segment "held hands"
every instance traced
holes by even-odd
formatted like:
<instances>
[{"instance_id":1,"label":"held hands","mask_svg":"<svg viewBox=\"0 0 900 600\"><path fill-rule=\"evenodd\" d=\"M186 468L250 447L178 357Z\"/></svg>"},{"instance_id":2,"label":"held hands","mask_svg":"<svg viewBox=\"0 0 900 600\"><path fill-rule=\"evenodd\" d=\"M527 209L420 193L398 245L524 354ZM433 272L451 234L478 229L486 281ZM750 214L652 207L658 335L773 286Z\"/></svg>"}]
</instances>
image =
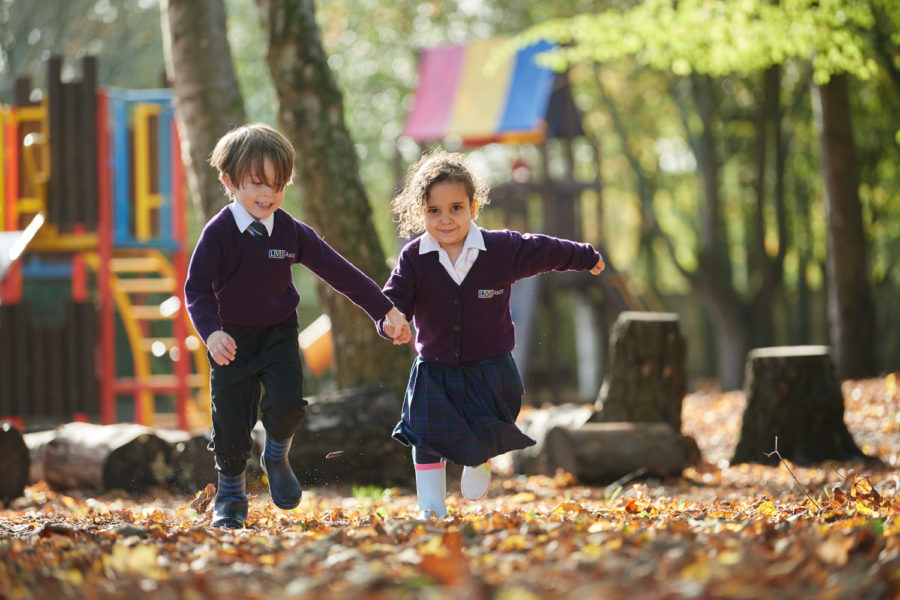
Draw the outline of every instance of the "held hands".
<instances>
[{"instance_id":1,"label":"held hands","mask_svg":"<svg viewBox=\"0 0 900 600\"><path fill-rule=\"evenodd\" d=\"M598 261L594 267L589 270L589 273L593 275L599 275L605 268L605 264L601 256Z\"/></svg>"},{"instance_id":2,"label":"held hands","mask_svg":"<svg viewBox=\"0 0 900 600\"><path fill-rule=\"evenodd\" d=\"M207 348L211 356L220 367L228 364L236 357L236 344L234 340L230 335L223 331L219 330L214 332L207 338L206 342Z\"/></svg>"},{"instance_id":3,"label":"held hands","mask_svg":"<svg viewBox=\"0 0 900 600\"><path fill-rule=\"evenodd\" d=\"M395 307L385 316L384 330L386 335L392 338L395 345L400 345L408 343L411 338L411 331L408 322L403 314Z\"/></svg>"}]
</instances>

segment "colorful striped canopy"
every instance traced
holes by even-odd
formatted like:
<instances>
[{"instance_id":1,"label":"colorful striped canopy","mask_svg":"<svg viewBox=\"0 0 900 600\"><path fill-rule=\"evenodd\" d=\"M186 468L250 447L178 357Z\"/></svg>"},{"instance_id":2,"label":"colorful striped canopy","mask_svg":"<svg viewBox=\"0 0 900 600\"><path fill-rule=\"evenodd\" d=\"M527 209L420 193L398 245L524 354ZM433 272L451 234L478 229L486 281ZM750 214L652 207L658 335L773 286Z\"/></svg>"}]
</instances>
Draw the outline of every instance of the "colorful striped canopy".
<instances>
[{"instance_id":1,"label":"colorful striped canopy","mask_svg":"<svg viewBox=\"0 0 900 600\"><path fill-rule=\"evenodd\" d=\"M553 47L548 42L539 42L522 49L504 61L498 62L497 57L508 38L494 38L465 45L448 45L422 50L419 63L419 82L412 109L408 115L402 135L407 136L420 143L436 142L449 137L458 137L465 146L475 146L493 142L535 143L545 138L546 117L555 75L552 71L535 63L535 55Z\"/></svg>"}]
</instances>

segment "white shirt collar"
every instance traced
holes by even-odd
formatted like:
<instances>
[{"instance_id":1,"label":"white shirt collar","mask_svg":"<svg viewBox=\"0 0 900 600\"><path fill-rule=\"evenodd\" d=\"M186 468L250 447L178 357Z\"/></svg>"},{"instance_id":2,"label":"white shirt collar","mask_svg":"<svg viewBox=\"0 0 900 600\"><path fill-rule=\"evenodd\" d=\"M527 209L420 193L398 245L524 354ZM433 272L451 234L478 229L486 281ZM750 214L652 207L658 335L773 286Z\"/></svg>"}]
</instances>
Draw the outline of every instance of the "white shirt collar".
<instances>
[{"instance_id":1,"label":"white shirt collar","mask_svg":"<svg viewBox=\"0 0 900 600\"><path fill-rule=\"evenodd\" d=\"M229 206L233 214L233 216L239 231L243 233L255 219L243 206L236 201L233 201ZM266 227L269 236L271 236L274 226L274 213L259 221Z\"/></svg>"},{"instance_id":2,"label":"white shirt collar","mask_svg":"<svg viewBox=\"0 0 900 600\"><path fill-rule=\"evenodd\" d=\"M461 254L466 254L471 247L480 250L486 250L481 229L476 225L474 221L470 221L470 228L465 241ZM442 250L438 241L426 231L422 234L419 249L419 254L424 254L429 252Z\"/></svg>"}]
</instances>

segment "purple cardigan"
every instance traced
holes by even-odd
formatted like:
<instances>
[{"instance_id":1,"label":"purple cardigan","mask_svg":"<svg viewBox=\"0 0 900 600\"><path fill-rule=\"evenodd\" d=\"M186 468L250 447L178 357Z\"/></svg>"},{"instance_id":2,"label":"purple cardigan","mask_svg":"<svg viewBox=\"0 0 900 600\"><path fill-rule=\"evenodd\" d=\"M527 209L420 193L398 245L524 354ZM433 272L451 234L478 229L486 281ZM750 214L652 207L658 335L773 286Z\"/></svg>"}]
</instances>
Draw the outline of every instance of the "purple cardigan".
<instances>
[{"instance_id":1,"label":"purple cardigan","mask_svg":"<svg viewBox=\"0 0 900 600\"><path fill-rule=\"evenodd\" d=\"M595 266L601 256L590 244L578 243L538 234L526 234L505 230L482 230L486 250L480 253L461 285L457 285L439 262L437 251L419 255L419 237L402 248L398 263L384 288L385 294L416 327L416 349L423 359L451 366L465 365L500 356L512 351L515 345L515 334L509 308L511 286L515 281L549 271L588 270Z\"/></svg>"},{"instance_id":2,"label":"purple cardigan","mask_svg":"<svg viewBox=\"0 0 900 600\"><path fill-rule=\"evenodd\" d=\"M313 229L280 209L273 214L275 218L272 235L264 240L255 239L247 232L239 232L230 208L226 207L208 222L201 234L191 259L185 286L187 308L194 326L204 341L215 331L229 327L254 330L263 329L282 323L295 316L300 297L292 281L292 264L300 263L361 308L376 322L384 318L392 306L377 284L351 264L326 243Z\"/></svg>"}]
</instances>

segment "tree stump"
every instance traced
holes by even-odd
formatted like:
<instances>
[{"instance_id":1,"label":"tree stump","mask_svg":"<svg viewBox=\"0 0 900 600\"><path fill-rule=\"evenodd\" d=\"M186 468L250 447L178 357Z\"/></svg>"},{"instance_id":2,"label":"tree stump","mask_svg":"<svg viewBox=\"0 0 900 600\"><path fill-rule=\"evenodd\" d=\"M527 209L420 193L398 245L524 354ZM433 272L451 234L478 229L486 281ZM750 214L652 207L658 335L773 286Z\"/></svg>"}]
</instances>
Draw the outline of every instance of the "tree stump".
<instances>
[{"instance_id":1,"label":"tree stump","mask_svg":"<svg viewBox=\"0 0 900 600\"><path fill-rule=\"evenodd\" d=\"M673 313L641 312L625 311L618 316L611 335L608 366L595 407L596 413L590 418L592 422L666 422L678 433L681 429L681 415L683 399L686 393L686 343L679 330L679 316Z\"/></svg>"},{"instance_id":2,"label":"tree stump","mask_svg":"<svg viewBox=\"0 0 900 600\"><path fill-rule=\"evenodd\" d=\"M666 423L587 423L578 428L555 427L548 432L545 443L546 460L549 473L553 473L559 468L576 476L580 482L588 484L605 484L635 473L661 477L679 476L686 467L699 463L701 457L699 449L693 438L681 434Z\"/></svg>"},{"instance_id":3,"label":"tree stump","mask_svg":"<svg viewBox=\"0 0 900 600\"><path fill-rule=\"evenodd\" d=\"M20 431L9 423L0 423L0 456L4 457L0 463L0 502L6 504L23 495L28 479L30 463L30 454Z\"/></svg>"},{"instance_id":4,"label":"tree stump","mask_svg":"<svg viewBox=\"0 0 900 600\"><path fill-rule=\"evenodd\" d=\"M172 473L170 462L172 447L148 428L134 424L119 424L103 426L87 423L69 423L56 430L55 435L43 451L43 475L48 484L57 490L80 489L90 489L101 491L116 489L135 492L171 481Z\"/></svg>"},{"instance_id":5,"label":"tree stump","mask_svg":"<svg viewBox=\"0 0 900 600\"><path fill-rule=\"evenodd\" d=\"M810 465L831 459L844 460L865 457L854 441L843 420L844 404L840 383L837 378L828 346L790 346L754 349L747 356L744 392L747 400L740 437L732 459L733 463L750 462L776 465L780 461L776 455L765 456L774 450L777 436L777 449L782 457L801 465Z\"/></svg>"}]
</instances>

